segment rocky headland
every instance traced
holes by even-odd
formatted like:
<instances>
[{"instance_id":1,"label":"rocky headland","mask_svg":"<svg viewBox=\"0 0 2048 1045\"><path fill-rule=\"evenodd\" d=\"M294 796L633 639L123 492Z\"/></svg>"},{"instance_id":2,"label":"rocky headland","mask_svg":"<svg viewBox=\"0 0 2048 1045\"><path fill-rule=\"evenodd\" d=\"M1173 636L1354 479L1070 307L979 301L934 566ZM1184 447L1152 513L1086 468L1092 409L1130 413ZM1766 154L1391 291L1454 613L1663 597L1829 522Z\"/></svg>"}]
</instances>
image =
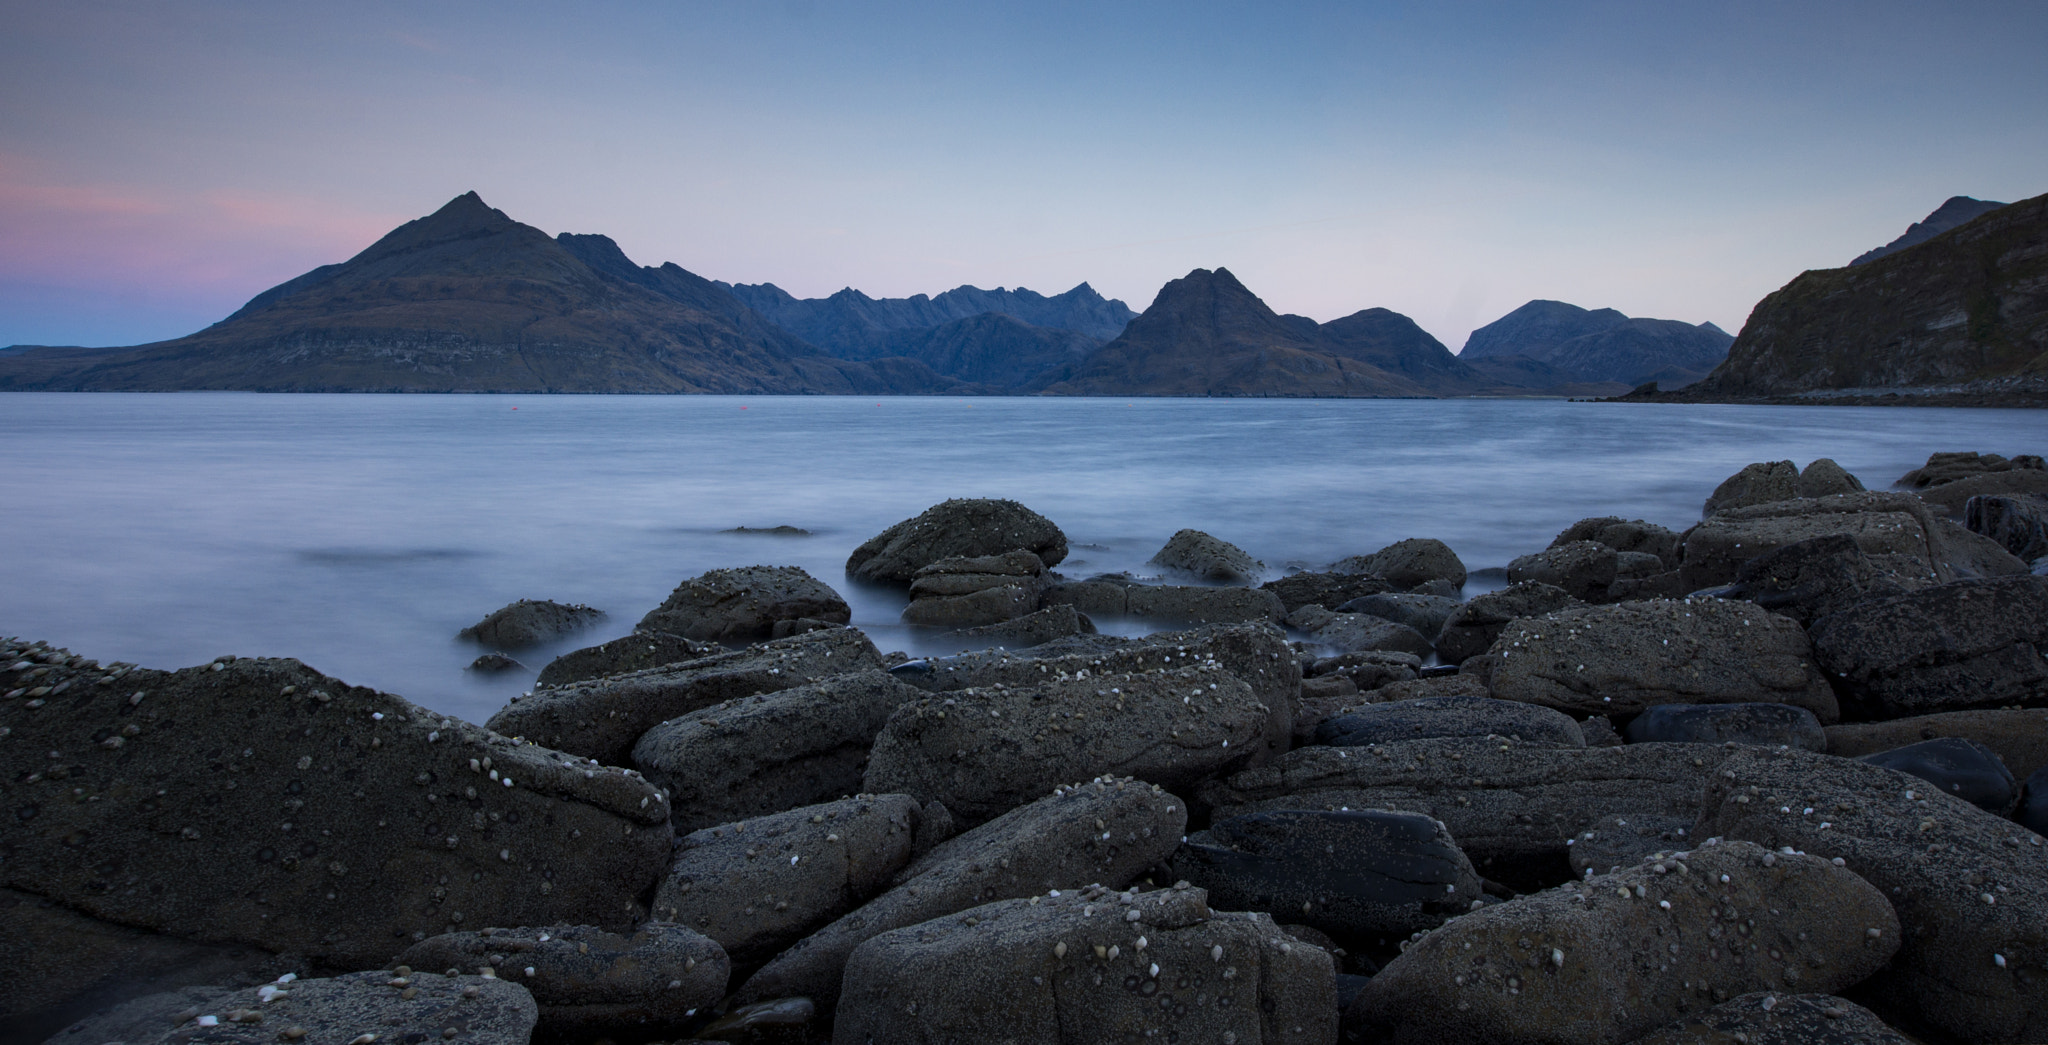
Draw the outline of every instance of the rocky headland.
<instances>
[{"instance_id":1,"label":"rocky headland","mask_svg":"<svg viewBox=\"0 0 2048 1045\"><path fill-rule=\"evenodd\" d=\"M2039 456L1943 453L1880 492L1829 462L1757 462L1718 484L1691 525L1587 518L1506 565L1505 587L1467 595L1472 573L1448 546L1422 535L1311 570L1275 572L1221 537L1185 529L1163 542L1150 577L1061 575L1069 543L1057 523L1011 500L948 500L875 535L848 556L847 581L901 589L905 622L957 634L971 653L921 660L876 648L831 585L795 567L740 566L686 579L626 637L562 656L485 724L472 724L286 659L227 657L177 671L104 663L32 640L0 640L0 937L13 961L0 996L0 1041L99 1043L1098 1042L2029 1042L2048 1035L2048 475ZM583 626L596 610L529 599L488 614L464 635L490 649ZM1135 639L1096 633L1112 617L1157 628Z\"/></svg>"}]
</instances>

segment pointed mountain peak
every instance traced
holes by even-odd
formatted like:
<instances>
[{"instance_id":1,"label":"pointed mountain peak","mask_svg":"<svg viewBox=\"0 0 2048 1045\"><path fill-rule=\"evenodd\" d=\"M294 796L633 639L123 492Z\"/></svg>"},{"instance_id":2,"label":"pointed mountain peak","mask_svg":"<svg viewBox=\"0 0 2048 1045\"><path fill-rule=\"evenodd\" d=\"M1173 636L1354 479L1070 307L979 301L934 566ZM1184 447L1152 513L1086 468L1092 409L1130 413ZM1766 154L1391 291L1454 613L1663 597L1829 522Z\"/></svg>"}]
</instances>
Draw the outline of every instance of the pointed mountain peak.
<instances>
[{"instance_id":1,"label":"pointed mountain peak","mask_svg":"<svg viewBox=\"0 0 2048 1045\"><path fill-rule=\"evenodd\" d=\"M442 207L418 222L436 227L457 228L466 230L496 227L514 223L507 215L485 203L476 191L472 190L455 197Z\"/></svg>"}]
</instances>

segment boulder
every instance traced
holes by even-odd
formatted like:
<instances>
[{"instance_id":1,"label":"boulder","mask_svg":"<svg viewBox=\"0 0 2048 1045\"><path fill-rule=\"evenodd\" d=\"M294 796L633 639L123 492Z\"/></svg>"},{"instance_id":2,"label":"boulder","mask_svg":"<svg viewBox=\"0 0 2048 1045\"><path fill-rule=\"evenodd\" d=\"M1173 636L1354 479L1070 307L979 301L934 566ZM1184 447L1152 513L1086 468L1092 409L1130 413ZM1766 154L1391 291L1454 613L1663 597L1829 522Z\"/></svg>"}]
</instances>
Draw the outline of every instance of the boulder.
<instances>
[{"instance_id":1,"label":"boulder","mask_svg":"<svg viewBox=\"0 0 2048 1045\"><path fill-rule=\"evenodd\" d=\"M1839 997L1823 994L1797 994L1760 990L1732 998L1705 1011L1688 1015L1637 1040L1632 1045L1919 1045L1915 1040L1892 1029L1871 1011Z\"/></svg>"},{"instance_id":2,"label":"boulder","mask_svg":"<svg viewBox=\"0 0 2048 1045\"><path fill-rule=\"evenodd\" d=\"M1371 692L1389 684L1415 680L1423 657L1414 654L1392 651L1357 651L1313 660L1303 668L1304 675L1320 678L1340 678L1351 682L1360 693Z\"/></svg>"},{"instance_id":3,"label":"boulder","mask_svg":"<svg viewBox=\"0 0 2048 1045\"><path fill-rule=\"evenodd\" d=\"M11 827L0 843L0 885L49 898L95 918L199 941L248 944L341 967L373 967L416 937L482 924L631 923L671 844L667 806L656 788L632 775L492 733L386 694L321 675L293 659L224 659L175 672L64 667L37 680L50 690L10 709L7 740L0 744L0 779L8 780Z\"/></svg>"},{"instance_id":4,"label":"boulder","mask_svg":"<svg viewBox=\"0 0 2048 1045\"><path fill-rule=\"evenodd\" d=\"M1637 813L1682 816L1696 814L1703 780L1727 750L1703 745L1648 744L1593 748L1491 738L1416 739L1364 748L1306 747L1288 753L1269 766L1250 768L1200 787L1199 796L1217 819L1279 809L1387 809L1423 813L1443 822L1459 845L1476 859L1562 858L1572 833L1603 816Z\"/></svg>"},{"instance_id":5,"label":"boulder","mask_svg":"<svg viewBox=\"0 0 2048 1045\"><path fill-rule=\"evenodd\" d=\"M1536 705L1477 696L1435 696L1368 705L1324 721L1316 730L1316 742L1336 746L1361 746L1432 737L1509 737L1557 747L1580 747L1584 744L1577 723L1562 713Z\"/></svg>"},{"instance_id":6,"label":"boulder","mask_svg":"<svg viewBox=\"0 0 2048 1045\"><path fill-rule=\"evenodd\" d=\"M1707 499L1703 507L1703 516L1711 517L1722 511L1791 499L1799 496L1797 489L1799 471L1794 461L1762 462L1749 464L1720 484Z\"/></svg>"},{"instance_id":7,"label":"boulder","mask_svg":"<svg viewBox=\"0 0 2048 1045\"><path fill-rule=\"evenodd\" d=\"M1797 496L1803 498L1815 498L1847 493L1863 492L1866 488L1859 480L1829 457L1813 460L1800 474L1795 485Z\"/></svg>"},{"instance_id":8,"label":"boulder","mask_svg":"<svg viewBox=\"0 0 2048 1045\"><path fill-rule=\"evenodd\" d=\"M1440 596L1409 593L1387 593L1360 597L1336 607L1338 613L1362 613L1407 626L1425 636L1433 636L1439 633L1450 616L1464 604L1459 599Z\"/></svg>"},{"instance_id":9,"label":"boulder","mask_svg":"<svg viewBox=\"0 0 2048 1045\"><path fill-rule=\"evenodd\" d=\"M508 655L492 652L478 657L464 670L481 674L494 675L515 671L522 672L528 670L523 664Z\"/></svg>"},{"instance_id":10,"label":"boulder","mask_svg":"<svg viewBox=\"0 0 2048 1045\"><path fill-rule=\"evenodd\" d=\"M1708 599L1642 601L1563 610L1510 623L1487 653L1464 661L1459 670L1476 675L1500 698L1536 703L1577 714L1629 715L1663 703L1694 704L1764 702L1792 704L1812 711L1823 723L1840 717L1836 698L1814 664L1806 633L1794 622L1746 603Z\"/></svg>"},{"instance_id":11,"label":"boulder","mask_svg":"<svg viewBox=\"0 0 2048 1045\"><path fill-rule=\"evenodd\" d=\"M1475 698L1492 698L1492 694L1481 681L1471 675L1432 675L1412 680L1390 682L1364 695L1362 700L1351 702L1359 707L1345 707L1345 713L1372 705L1397 703L1444 697ZM1534 707L1530 705L1516 704L1520 707Z\"/></svg>"},{"instance_id":12,"label":"boulder","mask_svg":"<svg viewBox=\"0 0 2048 1045\"><path fill-rule=\"evenodd\" d=\"M1182 528L1147 563L1207 581L1228 584L1248 584L1255 581L1264 568L1263 564L1235 545L1198 530Z\"/></svg>"},{"instance_id":13,"label":"boulder","mask_svg":"<svg viewBox=\"0 0 2048 1045\"><path fill-rule=\"evenodd\" d=\"M1959 518L1965 516L1967 503L1972 498L1982 496L2040 499L2048 496L2048 473L2038 469L2017 469L2004 472L1968 477L1921 491L1920 497L1950 517Z\"/></svg>"},{"instance_id":14,"label":"boulder","mask_svg":"<svg viewBox=\"0 0 2048 1045\"><path fill-rule=\"evenodd\" d=\"M1554 611L1581 605L1581 601L1557 586L1534 581L1521 581L1504 588L1478 596L1464 604L1446 620L1436 639L1436 654L1447 664L1458 664L1487 650L1509 622L1518 618L1538 617Z\"/></svg>"},{"instance_id":15,"label":"boulder","mask_svg":"<svg viewBox=\"0 0 2048 1045\"><path fill-rule=\"evenodd\" d=\"M2019 559L2030 562L2048 555L2048 497L1971 496L1964 503L1962 515L1965 528L1992 540Z\"/></svg>"},{"instance_id":16,"label":"boulder","mask_svg":"<svg viewBox=\"0 0 2048 1045\"><path fill-rule=\"evenodd\" d=\"M1341 560L1330 567L1332 573L1374 574L1382 577L1396 589L1409 590L1434 580L1445 580L1458 587L1463 587L1468 575L1465 566L1449 546L1434 538L1412 538L1397 542L1368 555L1354 556Z\"/></svg>"},{"instance_id":17,"label":"boulder","mask_svg":"<svg viewBox=\"0 0 2048 1045\"><path fill-rule=\"evenodd\" d=\"M733 569L716 569L680 583L660 606L643 617L635 630L676 635L695 640L723 642L747 642L771 638L776 622L809 618L843 625L850 621L850 608L841 595L797 566L753 566Z\"/></svg>"},{"instance_id":18,"label":"boulder","mask_svg":"<svg viewBox=\"0 0 2048 1045\"><path fill-rule=\"evenodd\" d=\"M489 720L488 727L502 734L523 737L609 764L625 764L641 734L662 722L723 701L800 686L831 676L881 668L881 658L871 642L856 629L844 628L810 632L696 660L555 687L537 688L532 694L508 704Z\"/></svg>"},{"instance_id":19,"label":"boulder","mask_svg":"<svg viewBox=\"0 0 2048 1045\"><path fill-rule=\"evenodd\" d=\"M1511 583L1532 582L1559 588L1575 599L1591 602L1603 601L1617 576L1618 552L1606 545L1588 540L1553 546L1541 552L1517 557L1508 566L1508 577Z\"/></svg>"},{"instance_id":20,"label":"boulder","mask_svg":"<svg viewBox=\"0 0 2048 1045\"><path fill-rule=\"evenodd\" d=\"M1214 664L1214 670L1236 677L1251 688L1258 702L1268 707L1266 723L1254 760L1277 754L1290 746L1294 714L1300 691L1300 667L1280 630L1266 624L1231 624L1155 634L1138 639L1093 634L1062 639L1024 650L978 652L926 661L913 671L897 671L898 677L927 691L947 693L972 687L1031 687L1049 680L1076 679Z\"/></svg>"},{"instance_id":21,"label":"boulder","mask_svg":"<svg viewBox=\"0 0 2048 1045\"><path fill-rule=\"evenodd\" d=\"M1169 788L1185 787L1243 761L1257 749L1271 712L1251 687L1211 660L1196 660L1183 667L1049 679L1034 685L995 685L927 695L896 708L875 740L863 782L866 791L901 793L941 802L964 824L978 824L1005 813L1063 781L1109 774L1134 777Z\"/></svg>"},{"instance_id":22,"label":"boulder","mask_svg":"<svg viewBox=\"0 0 2048 1045\"><path fill-rule=\"evenodd\" d=\"M1092 621L1069 604L1055 604L1011 620L962 630L960 637L964 640L980 643L988 643L1008 648L1026 648L1070 636L1097 633Z\"/></svg>"},{"instance_id":23,"label":"boulder","mask_svg":"<svg viewBox=\"0 0 2048 1045\"><path fill-rule=\"evenodd\" d=\"M1634 866L1654 854L1689 849L1695 842L1688 834L1695 818L1689 816L1674 816L1645 813L1607 815L1587 825L1569 839L1569 860L1573 870L1581 874L1613 873Z\"/></svg>"},{"instance_id":24,"label":"boulder","mask_svg":"<svg viewBox=\"0 0 2048 1045\"><path fill-rule=\"evenodd\" d=\"M2009 815L2019 802L2019 783L1997 755L1987 747L1966 739L1949 737L1923 741L1892 750L1861 756L1860 761L1917 777L1952 795L1999 816Z\"/></svg>"},{"instance_id":25,"label":"boulder","mask_svg":"<svg viewBox=\"0 0 2048 1045\"><path fill-rule=\"evenodd\" d=\"M325 1045L360 1040L367 1026L379 1041L418 1042L458 1039L466 1045L526 1045L535 1029L539 1009L527 988L507 978L370 971L317 979L301 979L230 991L199 987L143 998L77 1024L50 1040L68 1045L98 1045L108 1041L134 1045L274 1045L281 1041Z\"/></svg>"},{"instance_id":26,"label":"boulder","mask_svg":"<svg viewBox=\"0 0 2048 1045\"><path fill-rule=\"evenodd\" d=\"M859 546L847 559L847 574L859 580L881 583L909 584L918 569L946 558L997 555L1019 549L1030 552L1049 568L1063 560L1068 550L1065 535L1049 520L1014 501L987 499L951 499L896 524Z\"/></svg>"},{"instance_id":27,"label":"boulder","mask_svg":"<svg viewBox=\"0 0 2048 1045\"><path fill-rule=\"evenodd\" d=\"M971 628L997 624L1022 618L1035 611L1040 603L1042 584L1034 577L1001 577L985 578L955 575L944 579L951 581L968 582L987 579L995 582L974 590L946 596L931 592L917 593L900 614L905 623L923 627L946 628Z\"/></svg>"},{"instance_id":28,"label":"boulder","mask_svg":"<svg viewBox=\"0 0 2048 1045\"><path fill-rule=\"evenodd\" d=\"M653 907L655 915L690 927L717 942L732 959L745 965L764 961L884 890L892 878L917 855L915 842L924 814L918 802L907 795L858 796L695 831L677 840L675 858L657 891Z\"/></svg>"},{"instance_id":29,"label":"boulder","mask_svg":"<svg viewBox=\"0 0 2048 1045\"><path fill-rule=\"evenodd\" d=\"M1626 520L1610 516L1584 519L1578 521L1554 538L1550 547L1555 548L1581 541L1594 541L1621 552L1644 553L1656 556L1666 568L1677 567L1679 560L1679 535L1668 528L1640 520Z\"/></svg>"},{"instance_id":30,"label":"boulder","mask_svg":"<svg viewBox=\"0 0 2048 1045\"><path fill-rule=\"evenodd\" d=\"M1302 631L1316 644L1339 653L1370 651L1397 651L1423 658L1432 654L1434 649L1429 639L1411 627L1365 613L1337 613L1316 605L1307 605L1287 617L1288 625Z\"/></svg>"},{"instance_id":31,"label":"boulder","mask_svg":"<svg viewBox=\"0 0 2048 1045\"><path fill-rule=\"evenodd\" d=\"M1973 452L1936 452L1930 455L1926 464L1903 475L1894 485L1923 489L1941 486L1976 476L2017 471L2042 471L2042 459L2036 455L2022 455L2012 460L1997 454L1983 454Z\"/></svg>"},{"instance_id":32,"label":"boulder","mask_svg":"<svg viewBox=\"0 0 2048 1045\"><path fill-rule=\"evenodd\" d=\"M1629 723L1626 734L1629 742L1735 743L1772 746L1785 745L1809 751L1824 751L1828 740L1813 712L1806 708L1777 703L1740 703L1736 704L1664 704L1649 708Z\"/></svg>"},{"instance_id":33,"label":"boulder","mask_svg":"<svg viewBox=\"0 0 2048 1045\"><path fill-rule=\"evenodd\" d=\"M1733 585L1719 593L1725 597L1743 599L1809 626L1816 619L1869 600L1891 596L1926 585L1926 578L1901 576L1898 572L1881 568L1849 534L1832 534L1794 542L1749 559L1737 569Z\"/></svg>"},{"instance_id":34,"label":"boulder","mask_svg":"<svg viewBox=\"0 0 2048 1045\"><path fill-rule=\"evenodd\" d=\"M1339 936L1402 935L1434 927L1484 901L1481 878L1442 824L1418 813L1366 810L1342 812L1279 810L1218 821L1211 829L1189 836L1168 861L1169 875L1207 890L1212 902L1227 909L1263 912Z\"/></svg>"},{"instance_id":35,"label":"boulder","mask_svg":"<svg viewBox=\"0 0 2048 1045\"><path fill-rule=\"evenodd\" d=\"M1835 991L1855 984L1884 966L1898 947L1899 923L1882 893L1853 873L1817 857L1774 853L1744 842L1723 842L1475 911L1425 935L1382 969L1353 1001L1345 1020L1394 1045L1483 1042L1620 1045L1683 1015L1692 1007L1759 990Z\"/></svg>"},{"instance_id":36,"label":"boulder","mask_svg":"<svg viewBox=\"0 0 2048 1045\"><path fill-rule=\"evenodd\" d=\"M537 686L557 686L704 658L727 651L716 643L700 642L664 633L636 633L567 653L556 658L542 669L536 682Z\"/></svg>"},{"instance_id":37,"label":"boulder","mask_svg":"<svg viewBox=\"0 0 2048 1045\"><path fill-rule=\"evenodd\" d=\"M1939 737L1961 737L1989 747L2015 775L2023 778L2048 765L2048 707L2019 710L2003 709L1939 713L1877 722L1834 725L1826 728L1827 754L1853 758Z\"/></svg>"},{"instance_id":38,"label":"boulder","mask_svg":"<svg viewBox=\"0 0 2048 1045\"><path fill-rule=\"evenodd\" d=\"M1987 538L1972 534L1941 516L1918 497L1903 493L1867 492L1781 501L1722 511L1684 533L1681 573L1688 590L1695 591L1731 583L1743 562L1785 545L1831 534L1845 534L1854 539L1885 576L1903 585L1938 583L1963 577L2025 573L2025 566Z\"/></svg>"},{"instance_id":39,"label":"boulder","mask_svg":"<svg viewBox=\"0 0 2048 1045\"><path fill-rule=\"evenodd\" d=\"M1392 590L1386 579L1370 573L1310 572L1306 571L1261 584L1260 588L1272 592L1281 599L1284 612L1290 614L1304 605L1318 605L1331 609L1351 600Z\"/></svg>"},{"instance_id":40,"label":"boulder","mask_svg":"<svg viewBox=\"0 0 2048 1045\"><path fill-rule=\"evenodd\" d=\"M1579 729L1587 747L1605 747L1622 745L1626 742L1614 726L1612 720L1605 716L1593 715L1579 721Z\"/></svg>"},{"instance_id":41,"label":"boulder","mask_svg":"<svg viewBox=\"0 0 2048 1045\"><path fill-rule=\"evenodd\" d=\"M1876 886L1895 908L1902 927L1902 945L1890 968L1870 984L1870 994L1961 1040L2011 1042L2048 1039L2048 955L2048 847L2013 824L1904 774L1862 762L1794 751L1742 747L1732 752L1708 779L1697 833L1749 840L1770 847L1791 847L1823 860L1841 859L1847 869Z\"/></svg>"},{"instance_id":42,"label":"boulder","mask_svg":"<svg viewBox=\"0 0 2048 1045\"><path fill-rule=\"evenodd\" d=\"M457 637L501 649L522 649L544 644L602 621L608 616L602 611L582 604L562 604L551 601L522 599L492 612L477 623L461 630Z\"/></svg>"},{"instance_id":43,"label":"boulder","mask_svg":"<svg viewBox=\"0 0 2048 1045\"><path fill-rule=\"evenodd\" d=\"M2048 663L2042 656L2048 645L2048 580L2030 576L2004 578L1957 581L1855 605L1816 620L1811 629L1814 659L1855 707L1858 717L1888 717L2036 702L2048 696Z\"/></svg>"},{"instance_id":44,"label":"boulder","mask_svg":"<svg viewBox=\"0 0 2048 1045\"><path fill-rule=\"evenodd\" d=\"M633 746L632 763L669 794L672 822L680 832L811 805L860 791L872 742L897 707L924 694L884 671L869 669L783 690L725 701L673 718L646 731Z\"/></svg>"},{"instance_id":45,"label":"boulder","mask_svg":"<svg viewBox=\"0 0 2048 1045\"><path fill-rule=\"evenodd\" d=\"M1213 913L1199 888L1126 894L1044 896L987 904L955 916L881 934L863 943L849 960L833 1038L884 1045L949 1041L1060 1045L1133 1040L1334 1045L1338 1031L1334 964L1327 951L1293 940L1265 916Z\"/></svg>"},{"instance_id":46,"label":"boulder","mask_svg":"<svg viewBox=\"0 0 2048 1045\"><path fill-rule=\"evenodd\" d=\"M730 969L728 957L716 942L682 925L649 920L625 935L579 924L458 932L432 937L405 950L396 961L410 969L470 972L514 982L529 991L538 1009L538 1031L547 1038L588 1038L621 1034L646 1035L677 1031L696 1011L717 1001L725 990ZM421 972L398 977L419 980Z\"/></svg>"},{"instance_id":47,"label":"boulder","mask_svg":"<svg viewBox=\"0 0 2048 1045\"><path fill-rule=\"evenodd\" d=\"M846 959L860 943L884 932L951 915L981 904L1099 883L1113 888L1125 884L1171 852L1186 831L1185 803L1157 787L1126 779L1099 778L1091 782L1059 787L1050 795L942 843L896 875L892 888L784 951L741 986L735 998L742 1003L801 996L829 1005L838 995Z\"/></svg>"}]
</instances>

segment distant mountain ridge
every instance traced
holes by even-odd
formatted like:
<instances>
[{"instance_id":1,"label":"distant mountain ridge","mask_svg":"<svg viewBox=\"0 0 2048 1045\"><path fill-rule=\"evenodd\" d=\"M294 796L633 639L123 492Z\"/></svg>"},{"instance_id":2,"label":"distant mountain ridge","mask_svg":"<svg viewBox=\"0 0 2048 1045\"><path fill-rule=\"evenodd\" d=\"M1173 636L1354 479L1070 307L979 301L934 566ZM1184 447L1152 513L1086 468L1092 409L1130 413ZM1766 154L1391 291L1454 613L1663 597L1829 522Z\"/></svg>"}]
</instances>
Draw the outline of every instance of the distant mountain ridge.
<instances>
[{"instance_id":1,"label":"distant mountain ridge","mask_svg":"<svg viewBox=\"0 0 2048 1045\"><path fill-rule=\"evenodd\" d=\"M1673 320L1632 318L1614 309L1588 310L1562 301L1534 299L1492 323L1472 331L1458 358L1470 362L1521 357L1553 368L1577 381L1609 381L1632 385L1656 379L1673 388L1704 376L1725 358L1734 338L1710 322L1695 325Z\"/></svg>"},{"instance_id":2,"label":"distant mountain ridge","mask_svg":"<svg viewBox=\"0 0 2048 1045\"><path fill-rule=\"evenodd\" d=\"M1105 299L1085 282L1051 298L1023 288L986 290L966 285L930 297L920 294L905 298L874 298L848 287L826 298L797 299L774 284L716 284L751 308L796 335L834 355L850 359L870 359L892 354L907 340L906 332L924 332L958 320L986 314L1001 314L1028 325L1075 332L1092 338L1098 344L1118 335L1135 315L1121 300Z\"/></svg>"},{"instance_id":3,"label":"distant mountain ridge","mask_svg":"<svg viewBox=\"0 0 2048 1045\"><path fill-rule=\"evenodd\" d=\"M1965 196L1953 196L1919 222L1911 224L1903 234L1885 245L1868 251L1849 262L1849 266L1858 266L1916 245L2007 205L2000 202L1980 200Z\"/></svg>"}]
</instances>

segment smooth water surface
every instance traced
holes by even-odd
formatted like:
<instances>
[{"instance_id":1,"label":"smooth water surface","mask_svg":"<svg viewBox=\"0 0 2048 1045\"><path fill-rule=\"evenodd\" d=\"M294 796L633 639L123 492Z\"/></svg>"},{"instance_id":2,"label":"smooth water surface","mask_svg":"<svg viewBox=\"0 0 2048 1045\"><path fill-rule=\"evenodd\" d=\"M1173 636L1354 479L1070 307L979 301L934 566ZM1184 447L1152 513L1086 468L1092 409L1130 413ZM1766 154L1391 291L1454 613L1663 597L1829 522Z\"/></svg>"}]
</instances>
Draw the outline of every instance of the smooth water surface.
<instances>
[{"instance_id":1,"label":"smooth water surface","mask_svg":"<svg viewBox=\"0 0 2048 1045\"><path fill-rule=\"evenodd\" d=\"M2048 417L2043 411L1568 403L1560 401L321 395L0 394L0 633L46 639L90 657L172 668L226 654L298 657L320 670L480 722L531 680L531 673L484 680L463 671L480 650L454 633L518 597L590 603L612 614L606 625L518 658L536 670L556 653L626 633L681 580L716 567L793 563L839 589L880 648L939 653L960 644L899 625L902 593L847 583L845 557L875 532L948 497L1011 497L1052 518L1073 544L1063 574L1137 571L1176 529L1193 526L1240 545L1279 574L1420 535L1446 540L1473 569L1503 566L1583 516L1620 515L1684 529L1718 482L1750 461L1831 457L1879 490L1938 450L2042 452ZM807 538L732 533L730 527L809 529Z\"/></svg>"}]
</instances>

